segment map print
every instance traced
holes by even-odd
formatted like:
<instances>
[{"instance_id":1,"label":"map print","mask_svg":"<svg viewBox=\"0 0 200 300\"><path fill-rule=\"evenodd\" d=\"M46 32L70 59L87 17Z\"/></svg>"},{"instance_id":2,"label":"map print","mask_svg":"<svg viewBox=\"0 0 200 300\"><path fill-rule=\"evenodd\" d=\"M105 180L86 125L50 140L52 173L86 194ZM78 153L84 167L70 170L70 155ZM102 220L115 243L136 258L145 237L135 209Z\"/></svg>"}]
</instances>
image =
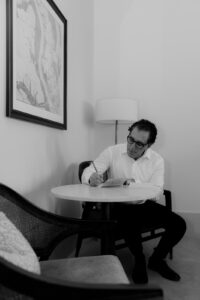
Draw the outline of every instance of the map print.
<instances>
[{"instance_id":1,"label":"map print","mask_svg":"<svg viewBox=\"0 0 200 300\"><path fill-rule=\"evenodd\" d=\"M43 111L62 116L63 112L63 78L63 42L62 38L63 34L63 30L62 25L56 17L52 10L50 11L47 5L47 0L17 0L16 9L16 61L16 101L22 102L26 107L31 106Z\"/></svg>"}]
</instances>

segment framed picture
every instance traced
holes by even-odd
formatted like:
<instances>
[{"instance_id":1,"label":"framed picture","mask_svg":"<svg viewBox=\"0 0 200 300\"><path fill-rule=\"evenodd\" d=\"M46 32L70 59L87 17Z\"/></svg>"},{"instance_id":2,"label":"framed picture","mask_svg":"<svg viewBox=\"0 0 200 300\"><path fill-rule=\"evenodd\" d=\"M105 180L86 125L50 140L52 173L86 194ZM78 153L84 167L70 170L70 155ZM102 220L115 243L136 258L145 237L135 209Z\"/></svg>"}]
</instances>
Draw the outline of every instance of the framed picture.
<instances>
[{"instance_id":1,"label":"framed picture","mask_svg":"<svg viewBox=\"0 0 200 300\"><path fill-rule=\"evenodd\" d=\"M67 21L55 3L51 0L7 0L7 91L6 114L9 117L15 118L36 123L61 129L67 129L67 54Z\"/></svg>"}]
</instances>

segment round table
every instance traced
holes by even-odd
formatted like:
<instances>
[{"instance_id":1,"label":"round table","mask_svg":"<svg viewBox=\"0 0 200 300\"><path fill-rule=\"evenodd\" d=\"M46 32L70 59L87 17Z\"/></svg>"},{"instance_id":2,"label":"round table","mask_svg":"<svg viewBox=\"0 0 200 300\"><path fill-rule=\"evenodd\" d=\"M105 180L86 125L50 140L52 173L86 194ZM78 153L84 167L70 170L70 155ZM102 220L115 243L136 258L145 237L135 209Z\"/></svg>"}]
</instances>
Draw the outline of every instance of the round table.
<instances>
[{"instance_id":1,"label":"round table","mask_svg":"<svg viewBox=\"0 0 200 300\"><path fill-rule=\"evenodd\" d=\"M133 202L144 201L147 199L151 199L157 197L161 192L160 188L152 185L148 183L132 183L131 186L109 187L92 187L88 185L84 184L76 184L60 186L56 187L51 190L52 194L58 198L69 200L86 202L99 202L103 203L124 202Z\"/></svg>"},{"instance_id":2,"label":"round table","mask_svg":"<svg viewBox=\"0 0 200 300\"><path fill-rule=\"evenodd\" d=\"M110 204L119 202L130 203L134 204L143 202L148 199L156 198L157 196L161 194L161 189L148 183L133 183L129 186L111 187L92 187L88 185L84 184L76 184L60 186L51 189L51 192L55 197L72 201L91 202L98 202L102 203L102 208L104 212L105 219L110 219ZM112 253L114 247L113 240L111 234L107 232L104 240L102 246L105 254Z\"/></svg>"}]
</instances>

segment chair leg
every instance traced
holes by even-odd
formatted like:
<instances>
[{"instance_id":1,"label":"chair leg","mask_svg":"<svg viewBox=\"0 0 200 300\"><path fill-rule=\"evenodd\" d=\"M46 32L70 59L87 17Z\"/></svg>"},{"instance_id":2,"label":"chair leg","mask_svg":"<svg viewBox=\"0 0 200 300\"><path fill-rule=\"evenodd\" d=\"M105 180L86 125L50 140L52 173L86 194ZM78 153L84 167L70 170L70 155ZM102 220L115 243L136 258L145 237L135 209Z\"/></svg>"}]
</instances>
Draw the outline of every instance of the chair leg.
<instances>
[{"instance_id":1,"label":"chair leg","mask_svg":"<svg viewBox=\"0 0 200 300\"><path fill-rule=\"evenodd\" d=\"M75 257L78 257L80 249L81 249L82 241L83 239L81 234L78 234L76 246Z\"/></svg>"},{"instance_id":2,"label":"chair leg","mask_svg":"<svg viewBox=\"0 0 200 300\"><path fill-rule=\"evenodd\" d=\"M101 248L101 255L110 254L114 255L116 254L115 247L115 243L113 237L111 233L109 235L108 233L101 236L103 237L100 238Z\"/></svg>"}]
</instances>

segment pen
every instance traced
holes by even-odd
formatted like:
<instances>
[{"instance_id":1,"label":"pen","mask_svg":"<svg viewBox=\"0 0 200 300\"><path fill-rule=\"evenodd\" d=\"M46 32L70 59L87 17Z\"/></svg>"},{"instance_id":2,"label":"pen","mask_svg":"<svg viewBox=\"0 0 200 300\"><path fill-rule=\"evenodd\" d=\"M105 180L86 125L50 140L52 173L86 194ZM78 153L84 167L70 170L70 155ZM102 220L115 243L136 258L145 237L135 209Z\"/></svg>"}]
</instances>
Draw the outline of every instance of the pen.
<instances>
[{"instance_id":1,"label":"pen","mask_svg":"<svg viewBox=\"0 0 200 300\"><path fill-rule=\"evenodd\" d=\"M94 162L92 160L92 164L96 172L97 174L98 172L98 171L96 167Z\"/></svg>"}]
</instances>

